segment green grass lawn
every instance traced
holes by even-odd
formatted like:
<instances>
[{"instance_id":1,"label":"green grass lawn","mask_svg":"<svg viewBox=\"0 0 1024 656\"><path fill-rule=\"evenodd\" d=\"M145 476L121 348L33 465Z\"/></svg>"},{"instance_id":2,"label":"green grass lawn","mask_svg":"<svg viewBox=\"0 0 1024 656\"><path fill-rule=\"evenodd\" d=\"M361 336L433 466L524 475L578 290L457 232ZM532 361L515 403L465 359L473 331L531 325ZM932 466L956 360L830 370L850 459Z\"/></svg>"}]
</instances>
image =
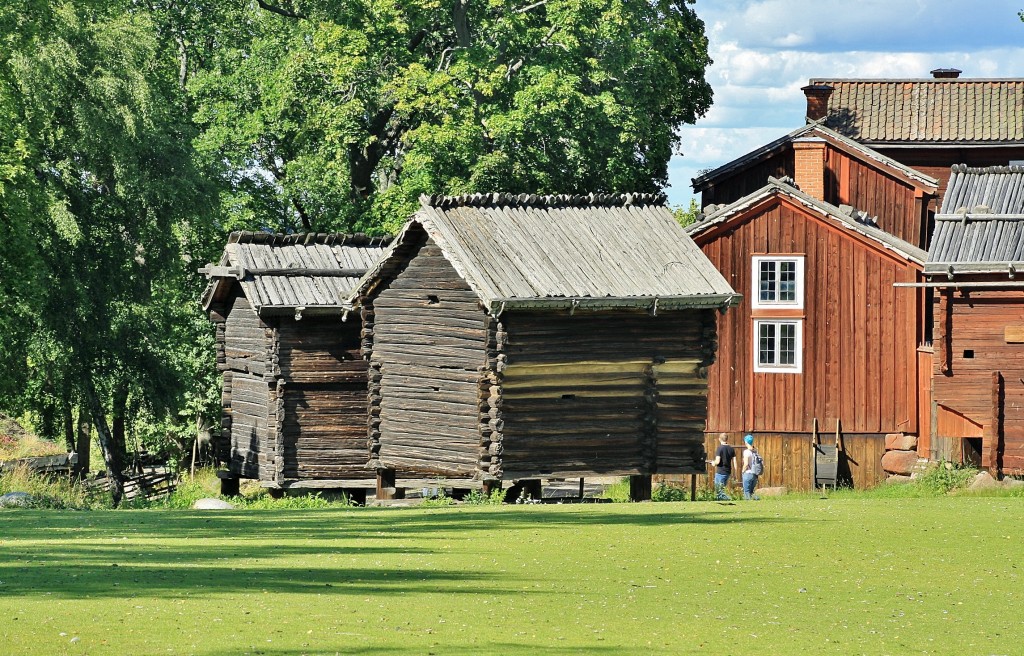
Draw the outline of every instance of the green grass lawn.
<instances>
[{"instance_id":1,"label":"green grass lawn","mask_svg":"<svg viewBox=\"0 0 1024 656\"><path fill-rule=\"evenodd\" d=\"M1024 504L1016 498L949 497L928 499L785 499L730 505L706 502L685 503L276 511L0 511L0 651L4 654L271 654L622 654L1020 654L1024 628L1024 548Z\"/></svg>"}]
</instances>

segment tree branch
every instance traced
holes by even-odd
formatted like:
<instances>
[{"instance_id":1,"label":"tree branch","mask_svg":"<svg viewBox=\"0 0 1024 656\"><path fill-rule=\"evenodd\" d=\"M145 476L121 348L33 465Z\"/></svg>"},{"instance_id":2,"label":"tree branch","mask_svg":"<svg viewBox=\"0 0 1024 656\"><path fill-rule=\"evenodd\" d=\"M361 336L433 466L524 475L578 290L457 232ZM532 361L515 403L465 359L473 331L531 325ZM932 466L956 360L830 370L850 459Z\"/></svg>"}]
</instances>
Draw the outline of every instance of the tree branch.
<instances>
[{"instance_id":1,"label":"tree branch","mask_svg":"<svg viewBox=\"0 0 1024 656\"><path fill-rule=\"evenodd\" d=\"M256 0L259 7L265 10L288 18L299 19L307 19L306 15L288 10L268 3L263 0Z\"/></svg>"},{"instance_id":2,"label":"tree branch","mask_svg":"<svg viewBox=\"0 0 1024 656\"><path fill-rule=\"evenodd\" d=\"M531 10L544 5L549 1L547 0L542 0L515 10L512 12L515 14L520 14L525 13Z\"/></svg>"}]
</instances>

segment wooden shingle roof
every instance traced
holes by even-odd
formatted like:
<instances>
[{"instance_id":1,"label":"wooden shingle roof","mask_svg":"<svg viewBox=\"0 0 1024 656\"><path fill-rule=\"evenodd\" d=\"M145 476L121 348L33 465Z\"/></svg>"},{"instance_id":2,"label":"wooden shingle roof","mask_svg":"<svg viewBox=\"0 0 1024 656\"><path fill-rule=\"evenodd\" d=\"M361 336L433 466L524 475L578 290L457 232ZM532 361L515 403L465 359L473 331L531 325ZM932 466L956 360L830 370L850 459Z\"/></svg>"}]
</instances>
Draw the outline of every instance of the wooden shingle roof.
<instances>
[{"instance_id":1,"label":"wooden shingle roof","mask_svg":"<svg viewBox=\"0 0 1024 656\"><path fill-rule=\"evenodd\" d=\"M852 139L871 144L919 143L972 144L990 145L1024 143L1024 79L837 79L818 78L810 80L810 85L827 85L834 88L827 102L826 125Z\"/></svg>"},{"instance_id":2,"label":"wooden shingle roof","mask_svg":"<svg viewBox=\"0 0 1024 656\"><path fill-rule=\"evenodd\" d=\"M998 167L974 168L958 165L953 167L940 214L936 216L932 242L925 268L925 274L943 274L950 276L958 274L1024 271L1024 167Z\"/></svg>"},{"instance_id":3,"label":"wooden shingle roof","mask_svg":"<svg viewBox=\"0 0 1024 656\"><path fill-rule=\"evenodd\" d=\"M739 301L739 297L675 220L662 195L641 194L570 196L486 194L457 197L421 197L421 209L407 224L381 262L365 276L356 295L369 294L379 284L382 273L392 268L404 242L417 230L423 230L434 240L452 266L476 293L485 309L495 315L507 308L570 308L595 309L625 307L672 309L686 307L724 307Z\"/></svg>"},{"instance_id":4,"label":"wooden shingle roof","mask_svg":"<svg viewBox=\"0 0 1024 656\"><path fill-rule=\"evenodd\" d=\"M730 204L718 208L700 221L687 227L686 231L692 236L697 236L740 215L771 197L782 195L803 206L824 219L830 224L845 231L875 243L909 261L922 265L928 255L925 251L864 221L862 215L852 208L841 208L804 193L786 181L770 177L768 183L760 189Z\"/></svg>"},{"instance_id":5,"label":"wooden shingle roof","mask_svg":"<svg viewBox=\"0 0 1024 656\"><path fill-rule=\"evenodd\" d=\"M951 170L951 174L942 203L940 214L952 214L961 211L997 214L1024 214L1024 166L999 166L975 168L964 165L954 165ZM975 209L983 207L988 210Z\"/></svg>"},{"instance_id":6,"label":"wooden shingle roof","mask_svg":"<svg viewBox=\"0 0 1024 656\"><path fill-rule=\"evenodd\" d=\"M234 282L238 282L247 298L257 312L290 311L302 308L311 312L345 309L347 299L359 280L381 257L391 239L358 234L354 235L315 233L290 235L247 232L235 232L230 235L219 265L210 265L200 271L212 279L203 296L203 308L207 310L214 301L223 299Z\"/></svg>"}]
</instances>

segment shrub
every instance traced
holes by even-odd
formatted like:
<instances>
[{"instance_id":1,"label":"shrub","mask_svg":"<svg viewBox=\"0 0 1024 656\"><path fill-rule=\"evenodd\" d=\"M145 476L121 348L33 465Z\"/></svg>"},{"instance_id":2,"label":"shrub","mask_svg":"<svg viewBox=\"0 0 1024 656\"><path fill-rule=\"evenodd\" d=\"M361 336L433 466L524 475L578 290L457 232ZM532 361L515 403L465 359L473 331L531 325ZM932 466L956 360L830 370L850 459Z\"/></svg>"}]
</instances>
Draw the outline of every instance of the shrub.
<instances>
[{"instance_id":1,"label":"shrub","mask_svg":"<svg viewBox=\"0 0 1024 656\"><path fill-rule=\"evenodd\" d=\"M463 503L469 505L501 505L504 501L505 491L499 488L491 491L490 495L484 494L482 490L473 490L463 499Z\"/></svg>"},{"instance_id":2,"label":"shrub","mask_svg":"<svg viewBox=\"0 0 1024 656\"><path fill-rule=\"evenodd\" d=\"M601 495L601 498L610 500L615 503L626 503L630 502L630 484L628 478L624 478L619 481L611 485L607 486Z\"/></svg>"},{"instance_id":3,"label":"shrub","mask_svg":"<svg viewBox=\"0 0 1024 656\"><path fill-rule=\"evenodd\" d=\"M652 492L652 501L659 502L668 502L685 501L689 500L689 491L677 486L661 483Z\"/></svg>"},{"instance_id":4,"label":"shrub","mask_svg":"<svg viewBox=\"0 0 1024 656\"><path fill-rule=\"evenodd\" d=\"M12 492L25 492L33 497L32 507L52 509L85 509L110 506L109 499L104 500L102 496L93 497L78 483L66 478L53 478L40 474L35 474L25 467L18 467L0 474L0 495Z\"/></svg>"}]
</instances>

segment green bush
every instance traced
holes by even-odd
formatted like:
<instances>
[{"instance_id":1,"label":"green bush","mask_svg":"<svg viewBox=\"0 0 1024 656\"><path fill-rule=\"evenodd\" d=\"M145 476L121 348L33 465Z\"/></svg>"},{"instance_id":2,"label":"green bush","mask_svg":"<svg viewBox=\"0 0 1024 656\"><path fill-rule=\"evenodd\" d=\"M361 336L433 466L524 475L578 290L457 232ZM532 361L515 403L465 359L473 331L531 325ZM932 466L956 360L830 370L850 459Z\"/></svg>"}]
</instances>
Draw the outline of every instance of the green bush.
<instances>
[{"instance_id":1,"label":"green bush","mask_svg":"<svg viewBox=\"0 0 1024 656\"><path fill-rule=\"evenodd\" d=\"M59 509L85 509L107 507L111 506L109 498L91 495L80 484L67 478L55 478L33 473L26 467L18 467L0 474L0 495L12 492L25 492L33 498L31 506L36 508Z\"/></svg>"},{"instance_id":2,"label":"green bush","mask_svg":"<svg viewBox=\"0 0 1024 656\"><path fill-rule=\"evenodd\" d=\"M689 500L689 491L677 486L661 483L652 491L652 501L659 502L670 502L685 501Z\"/></svg>"},{"instance_id":3,"label":"green bush","mask_svg":"<svg viewBox=\"0 0 1024 656\"><path fill-rule=\"evenodd\" d=\"M499 488L494 490L488 495L484 494L482 490L473 490L463 499L463 503L467 505L501 505L504 501L505 491Z\"/></svg>"},{"instance_id":4,"label":"green bush","mask_svg":"<svg viewBox=\"0 0 1024 656\"><path fill-rule=\"evenodd\" d=\"M628 478L623 478L617 482L606 487L600 498L611 500L614 503L627 503L631 501L630 496L630 484Z\"/></svg>"}]
</instances>

